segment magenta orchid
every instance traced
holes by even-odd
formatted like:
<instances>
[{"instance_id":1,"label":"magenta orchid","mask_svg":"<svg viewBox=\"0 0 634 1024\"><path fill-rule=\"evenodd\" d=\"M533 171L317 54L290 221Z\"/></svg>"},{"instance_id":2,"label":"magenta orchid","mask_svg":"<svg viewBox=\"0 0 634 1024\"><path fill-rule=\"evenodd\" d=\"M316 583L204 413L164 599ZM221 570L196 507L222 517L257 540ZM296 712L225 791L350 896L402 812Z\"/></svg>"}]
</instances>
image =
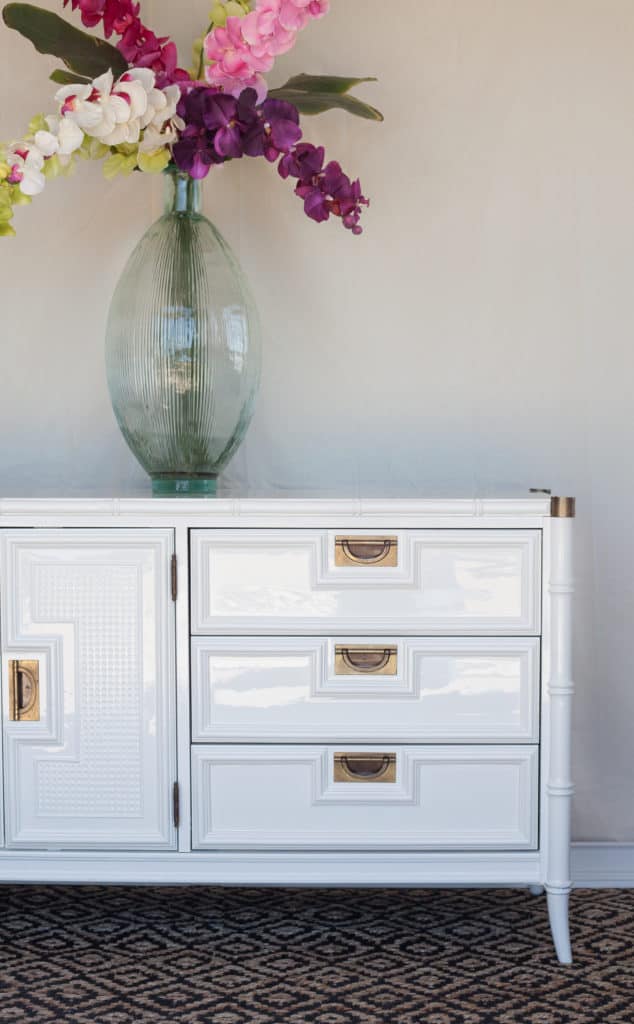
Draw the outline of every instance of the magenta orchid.
<instances>
[{"instance_id":1,"label":"magenta orchid","mask_svg":"<svg viewBox=\"0 0 634 1024\"><path fill-rule=\"evenodd\" d=\"M187 71L177 68L177 50L175 44L166 37L158 37L142 23L139 16L140 4L129 0L63 0L64 8L70 3L73 10L80 9L82 22L86 27L93 28L103 23L104 34L107 40L114 34L120 36L117 47L131 66L150 68L156 73L158 87L178 81L189 81L189 75Z\"/></svg>"},{"instance_id":2,"label":"magenta orchid","mask_svg":"<svg viewBox=\"0 0 634 1024\"><path fill-rule=\"evenodd\" d=\"M4 21L32 41L39 51L59 56L69 69L50 76L61 85L56 94L55 112L34 118L24 139L0 148L0 236L13 234L13 207L29 201L44 188L47 180L72 167L77 158L103 159L106 177L137 170L152 174L173 166L194 178L205 178L215 165L244 157L260 157L277 164L280 177L293 180L307 216L319 224L335 216L354 234L361 234L360 216L367 203L358 180L349 179L336 161L326 162L324 150L303 140L300 115L337 107L379 121L380 113L349 94L351 86L367 80L298 75L280 89L270 91L264 78L279 57L293 48L299 32L329 12L329 0L215 0L207 33L195 45L195 66L190 73L179 66L176 45L166 36L158 36L141 21L139 3L132 0L63 0L63 6L78 12L86 28L102 27L106 41L116 36L116 46L84 34L54 14L28 4L10 3L3 10Z\"/></svg>"}]
</instances>

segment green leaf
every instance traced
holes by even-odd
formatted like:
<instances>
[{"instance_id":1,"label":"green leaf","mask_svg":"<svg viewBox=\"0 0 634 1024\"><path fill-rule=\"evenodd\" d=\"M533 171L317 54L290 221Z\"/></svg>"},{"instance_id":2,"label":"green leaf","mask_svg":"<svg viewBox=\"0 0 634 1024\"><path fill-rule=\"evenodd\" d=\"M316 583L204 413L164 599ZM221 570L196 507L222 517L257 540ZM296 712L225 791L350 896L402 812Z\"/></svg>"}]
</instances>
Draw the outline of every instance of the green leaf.
<instances>
[{"instance_id":1,"label":"green leaf","mask_svg":"<svg viewBox=\"0 0 634 1024\"><path fill-rule=\"evenodd\" d=\"M357 85L378 80L374 77L364 77L360 78L323 75L310 75L302 73L289 79L281 88L309 92L345 94Z\"/></svg>"},{"instance_id":2,"label":"green leaf","mask_svg":"<svg viewBox=\"0 0 634 1024\"><path fill-rule=\"evenodd\" d=\"M293 104L304 115L316 115L332 109L342 109L351 114L370 120L381 122L384 118L380 111L350 95L340 95L329 93L318 93L314 94L283 88L269 91L268 97L284 100Z\"/></svg>"},{"instance_id":3,"label":"green leaf","mask_svg":"<svg viewBox=\"0 0 634 1024\"><path fill-rule=\"evenodd\" d=\"M293 104L302 114L315 115L331 109L341 109L356 116L380 122L385 119L379 110L349 94L349 90L359 84L377 80L373 78L359 78L335 76L317 76L301 74L290 78L281 88L270 90L268 95L273 98L284 100Z\"/></svg>"},{"instance_id":4,"label":"green leaf","mask_svg":"<svg viewBox=\"0 0 634 1024\"><path fill-rule=\"evenodd\" d=\"M62 69L55 69L48 78L58 84L63 85L81 83L90 83L91 79L85 77L74 73L70 71L66 71Z\"/></svg>"},{"instance_id":5,"label":"green leaf","mask_svg":"<svg viewBox=\"0 0 634 1024\"><path fill-rule=\"evenodd\" d=\"M54 13L29 4L11 3L3 8L3 18L8 27L14 29L31 41L39 53L54 55L61 59L68 69L76 75L92 79L111 69L116 78L128 70L128 65L121 53L113 46L76 28Z\"/></svg>"}]
</instances>

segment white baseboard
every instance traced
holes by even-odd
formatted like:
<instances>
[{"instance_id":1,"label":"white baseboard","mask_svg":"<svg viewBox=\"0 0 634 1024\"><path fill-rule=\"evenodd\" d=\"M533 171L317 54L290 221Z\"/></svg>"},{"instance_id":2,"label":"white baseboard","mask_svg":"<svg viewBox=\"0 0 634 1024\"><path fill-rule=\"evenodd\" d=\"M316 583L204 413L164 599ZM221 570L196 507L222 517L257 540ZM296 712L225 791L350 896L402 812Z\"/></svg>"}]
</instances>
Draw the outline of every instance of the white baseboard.
<instances>
[{"instance_id":1,"label":"white baseboard","mask_svg":"<svg viewBox=\"0 0 634 1024\"><path fill-rule=\"evenodd\" d=\"M634 842L575 842L572 847L572 876L575 887L582 888L634 888Z\"/></svg>"}]
</instances>

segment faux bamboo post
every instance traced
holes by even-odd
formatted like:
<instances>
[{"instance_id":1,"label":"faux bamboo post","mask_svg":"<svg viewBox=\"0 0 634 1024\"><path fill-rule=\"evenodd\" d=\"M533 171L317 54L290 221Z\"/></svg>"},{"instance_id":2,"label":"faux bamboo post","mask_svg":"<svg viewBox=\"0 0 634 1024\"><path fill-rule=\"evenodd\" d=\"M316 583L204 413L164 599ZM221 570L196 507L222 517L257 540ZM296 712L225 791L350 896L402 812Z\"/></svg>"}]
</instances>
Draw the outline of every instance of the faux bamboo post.
<instances>
[{"instance_id":1,"label":"faux bamboo post","mask_svg":"<svg viewBox=\"0 0 634 1024\"><path fill-rule=\"evenodd\" d=\"M574 686L572 675L572 602L574 590L572 541L575 510L574 499L553 497L551 511L551 561L549 586L551 602L551 671L548 686L550 701L550 745L547 790L549 822L546 890L551 929L558 958L562 965L572 963L568 914L569 895L572 887L570 865L570 818L573 787L571 775L571 709Z\"/></svg>"}]
</instances>

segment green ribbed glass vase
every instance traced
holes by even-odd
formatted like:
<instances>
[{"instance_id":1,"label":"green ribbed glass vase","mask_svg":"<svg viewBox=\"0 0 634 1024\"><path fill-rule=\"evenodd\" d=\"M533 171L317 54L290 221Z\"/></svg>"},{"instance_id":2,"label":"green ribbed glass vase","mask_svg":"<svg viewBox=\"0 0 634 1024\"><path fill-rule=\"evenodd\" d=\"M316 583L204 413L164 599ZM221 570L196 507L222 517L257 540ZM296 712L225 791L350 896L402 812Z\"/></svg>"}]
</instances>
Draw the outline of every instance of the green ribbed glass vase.
<instances>
[{"instance_id":1,"label":"green ribbed glass vase","mask_svg":"<svg viewBox=\"0 0 634 1024\"><path fill-rule=\"evenodd\" d=\"M130 449L152 479L153 492L160 494L215 494L217 476L239 446L249 425L259 381L261 354L258 314L245 276L224 238L201 213L201 183L181 172L165 171L166 201L164 214L148 231L132 253L116 288L109 312L106 340L106 365L109 390L117 422Z\"/></svg>"}]
</instances>

